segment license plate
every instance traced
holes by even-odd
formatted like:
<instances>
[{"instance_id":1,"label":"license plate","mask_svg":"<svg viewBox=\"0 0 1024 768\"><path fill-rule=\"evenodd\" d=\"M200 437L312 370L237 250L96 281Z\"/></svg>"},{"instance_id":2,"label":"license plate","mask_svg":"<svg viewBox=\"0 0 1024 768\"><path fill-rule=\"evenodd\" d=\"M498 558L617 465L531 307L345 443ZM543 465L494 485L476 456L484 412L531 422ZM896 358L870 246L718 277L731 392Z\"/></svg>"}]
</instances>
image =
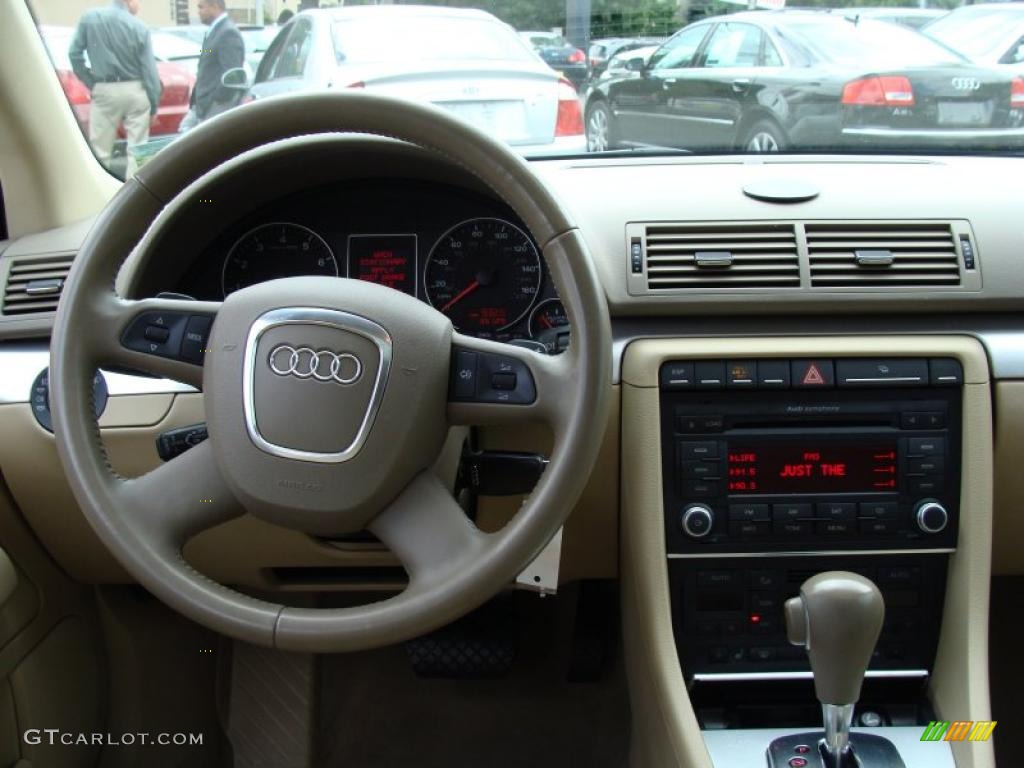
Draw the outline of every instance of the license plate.
<instances>
[{"instance_id":1,"label":"license plate","mask_svg":"<svg viewBox=\"0 0 1024 768\"><path fill-rule=\"evenodd\" d=\"M986 102L940 102L938 104L938 124L943 125L976 126L981 126L989 124L991 120L991 105Z\"/></svg>"},{"instance_id":2,"label":"license plate","mask_svg":"<svg viewBox=\"0 0 1024 768\"><path fill-rule=\"evenodd\" d=\"M438 105L485 132L492 133L506 141L524 138L527 134L526 118L522 101L467 101L465 102L443 102Z\"/></svg>"}]
</instances>

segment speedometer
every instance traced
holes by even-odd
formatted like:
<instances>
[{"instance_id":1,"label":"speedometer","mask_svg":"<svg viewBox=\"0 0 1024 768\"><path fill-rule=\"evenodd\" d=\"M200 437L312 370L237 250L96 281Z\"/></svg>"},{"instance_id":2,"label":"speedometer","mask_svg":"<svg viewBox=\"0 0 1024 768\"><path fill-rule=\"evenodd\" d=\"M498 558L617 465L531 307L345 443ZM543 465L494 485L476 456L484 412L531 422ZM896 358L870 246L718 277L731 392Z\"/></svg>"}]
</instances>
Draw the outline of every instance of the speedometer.
<instances>
[{"instance_id":1,"label":"speedometer","mask_svg":"<svg viewBox=\"0 0 1024 768\"><path fill-rule=\"evenodd\" d=\"M222 289L225 297L236 290L270 280L285 277L310 275L339 276L338 264L333 253L323 238L309 228L293 223L272 223L259 226L239 238L232 247L225 261L222 276Z\"/></svg>"},{"instance_id":2,"label":"speedometer","mask_svg":"<svg viewBox=\"0 0 1024 768\"><path fill-rule=\"evenodd\" d=\"M449 317L457 330L480 335L487 335L510 328L524 317L537 297L541 284L541 258L534 243L522 229L507 221L495 218L477 218L460 223L441 236L431 251L427 261L424 276L425 294L431 305Z\"/></svg>"}]
</instances>

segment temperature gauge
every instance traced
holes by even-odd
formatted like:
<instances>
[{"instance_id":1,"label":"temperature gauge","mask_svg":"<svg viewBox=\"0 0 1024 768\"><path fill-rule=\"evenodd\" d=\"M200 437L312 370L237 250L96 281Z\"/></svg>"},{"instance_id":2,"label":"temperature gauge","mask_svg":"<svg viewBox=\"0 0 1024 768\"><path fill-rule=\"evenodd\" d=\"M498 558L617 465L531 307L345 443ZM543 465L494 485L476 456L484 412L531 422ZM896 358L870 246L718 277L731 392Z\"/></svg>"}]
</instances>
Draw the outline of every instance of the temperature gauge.
<instances>
[{"instance_id":1,"label":"temperature gauge","mask_svg":"<svg viewBox=\"0 0 1024 768\"><path fill-rule=\"evenodd\" d=\"M538 304L530 315L529 324L529 333L532 338L544 344L551 353L560 352L568 347L570 335L570 325L564 306L559 299L548 299Z\"/></svg>"}]
</instances>

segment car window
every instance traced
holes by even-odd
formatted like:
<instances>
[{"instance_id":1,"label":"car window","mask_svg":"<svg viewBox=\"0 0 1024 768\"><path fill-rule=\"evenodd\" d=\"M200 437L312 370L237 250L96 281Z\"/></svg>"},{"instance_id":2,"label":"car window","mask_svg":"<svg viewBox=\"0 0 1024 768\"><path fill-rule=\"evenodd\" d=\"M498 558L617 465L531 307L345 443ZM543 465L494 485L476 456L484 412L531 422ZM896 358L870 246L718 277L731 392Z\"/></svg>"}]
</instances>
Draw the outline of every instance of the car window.
<instances>
[{"instance_id":1,"label":"car window","mask_svg":"<svg viewBox=\"0 0 1024 768\"><path fill-rule=\"evenodd\" d=\"M283 47L279 60L270 75L270 79L277 79L293 77L301 77L305 69L305 65L311 49L313 34L312 23L307 19L300 18L296 22Z\"/></svg>"},{"instance_id":2,"label":"car window","mask_svg":"<svg viewBox=\"0 0 1024 768\"><path fill-rule=\"evenodd\" d=\"M978 58L987 57L1003 53L1001 46L1005 45L1008 34L1016 27L1024 23L1024 11L997 11L986 8L984 12L971 14L954 12L931 23L924 30L927 35L964 54L969 58Z\"/></svg>"},{"instance_id":3,"label":"car window","mask_svg":"<svg viewBox=\"0 0 1024 768\"><path fill-rule=\"evenodd\" d=\"M785 65L781 56L775 45L769 37L764 36L763 40L764 44L762 65L768 67L780 67Z\"/></svg>"},{"instance_id":4,"label":"car window","mask_svg":"<svg viewBox=\"0 0 1024 768\"><path fill-rule=\"evenodd\" d=\"M284 50L285 43L291 30L289 26L285 26L278 34L270 44L259 65L254 82L263 82L270 79L272 73L277 67L280 58Z\"/></svg>"},{"instance_id":5,"label":"car window","mask_svg":"<svg viewBox=\"0 0 1024 768\"><path fill-rule=\"evenodd\" d=\"M1024 62L1024 36L1015 41L1000 60L1000 63L1007 64L1012 64Z\"/></svg>"},{"instance_id":6,"label":"car window","mask_svg":"<svg viewBox=\"0 0 1024 768\"><path fill-rule=\"evenodd\" d=\"M650 61L650 68L654 70L680 68L690 65L711 25L699 25L683 31L674 36L655 52Z\"/></svg>"},{"instance_id":7,"label":"car window","mask_svg":"<svg viewBox=\"0 0 1024 768\"><path fill-rule=\"evenodd\" d=\"M420 65L425 61L461 60L468 61L509 61L536 62L536 55L511 29L491 20L472 18L443 19L425 16L407 15L402 17L380 18L361 17L335 21L332 28L336 52L347 64L390 63L408 62ZM547 37L544 45L553 45Z\"/></svg>"},{"instance_id":8,"label":"car window","mask_svg":"<svg viewBox=\"0 0 1024 768\"><path fill-rule=\"evenodd\" d=\"M799 18L785 24L785 31L795 37L816 54L816 59L846 66L862 66L869 61L871 66L892 68L910 66L962 65L965 61L950 49L913 30L885 22L866 20L854 21L840 17L828 23L819 23L815 20Z\"/></svg>"},{"instance_id":9,"label":"car window","mask_svg":"<svg viewBox=\"0 0 1024 768\"><path fill-rule=\"evenodd\" d=\"M703 66L708 68L747 67L758 66L762 34L757 27L747 24L726 23L718 25L710 37L703 56Z\"/></svg>"}]
</instances>

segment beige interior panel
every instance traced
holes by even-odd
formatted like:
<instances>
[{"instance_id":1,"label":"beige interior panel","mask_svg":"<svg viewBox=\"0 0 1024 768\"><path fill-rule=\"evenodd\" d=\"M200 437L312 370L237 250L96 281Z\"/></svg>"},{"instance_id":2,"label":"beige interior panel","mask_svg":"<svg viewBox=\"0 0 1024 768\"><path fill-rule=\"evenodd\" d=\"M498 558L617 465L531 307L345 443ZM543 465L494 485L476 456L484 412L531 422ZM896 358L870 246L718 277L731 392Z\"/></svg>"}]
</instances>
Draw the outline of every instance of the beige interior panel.
<instances>
[{"instance_id":1,"label":"beige interior panel","mask_svg":"<svg viewBox=\"0 0 1024 768\"><path fill-rule=\"evenodd\" d=\"M632 766L710 766L680 669L672 632L663 516L658 379L659 366L667 360L732 357L867 356L954 356L964 367L963 475L960 535L957 553L951 557L945 609L938 654L931 684L932 700L940 716L952 720L990 720L988 676L988 596L991 561L992 489L992 418L987 361L982 346L971 338L954 336L725 339L667 339L638 341L627 347L623 367L622 420L622 573L623 629L634 719ZM959 744L953 749L959 767L988 768L995 765L991 743Z\"/></svg>"},{"instance_id":2,"label":"beige interior panel","mask_svg":"<svg viewBox=\"0 0 1024 768\"><path fill-rule=\"evenodd\" d=\"M998 575L1024 574L1024 474L1021 470L1024 453L1024 381L999 381L994 384L994 408L997 418L995 438L995 473L993 537L993 572Z\"/></svg>"},{"instance_id":3,"label":"beige interior panel","mask_svg":"<svg viewBox=\"0 0 1024 768\"><path fill-rule=\"evenodd\" d=\"M170 411L175 395L167 393L160 394L134 395L109 398L107 405L99 420L99 424L102 429L113 428L153 426L162 421Z\"/></svg>"}]
</instances>

